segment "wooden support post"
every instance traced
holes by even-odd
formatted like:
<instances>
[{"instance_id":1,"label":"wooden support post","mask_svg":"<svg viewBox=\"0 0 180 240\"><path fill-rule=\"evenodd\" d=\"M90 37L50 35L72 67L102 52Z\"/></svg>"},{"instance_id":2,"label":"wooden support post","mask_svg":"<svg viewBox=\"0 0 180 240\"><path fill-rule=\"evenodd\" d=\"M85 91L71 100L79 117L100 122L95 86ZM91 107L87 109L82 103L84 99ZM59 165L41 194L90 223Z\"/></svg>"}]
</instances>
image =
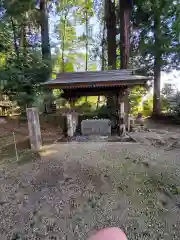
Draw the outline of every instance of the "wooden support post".
<instances>
[{"instance_id":1,"label":"wooden support post","mask_svg":"<svg viewBox=\"0 0 180 240\"><path fill-rule=\"evenodd\" d=\"M125 119L124 104L124 102L121 102L120 105L119 120L119 135L124 136L126 132L126 127L125 122L124 118Z\"/></svg>"},{"instance_id":2,"label":"wooden support post","mask_svg":"<svg viewBox=\"0 0 180 240\"><path fill-rule=\"evenodd\" d=\"M120 135L124 134L125 136L126 129L130 129L129 124L128 126L129 121L128 123L129 111L129 102L128 93L128 89L121 89L119 93L118 99L119 109L119 127Z\"/></svg>"},{"instance_id":3,"label":"wooden support post","mask_svg":"<svg viewBox=\"0 0 180 240\"><path fill-rule=\"evenodd\" d=\"M40 150L40 149L42 146L41 132L40 127L39 118L38 109L36 108L27 108L26 110L27 114L28 124L29 133L30 141L31 148L35 150Z\"/></svg>"},{"instance_id":4,"label":"wooden support post","mask_svg":"<svg viewBox=\"0 0 180 240\"><path fill-rule=\"evenodd\" d=\"M119 135L121 136L125 135L126 129L124 119L125 115L124 108L123 96L123 92L121 91L120 90L118 99L119 107L119 125L118 123L119 127Z\"/></svg>"},{"instance_id":5,"label":"wooden support post","mask_svg":"<svg viewBox=\"0 0 180 240\"><path fill-rule=\"evenodd\" d=\"M120 117L123 118L125 117L124 102L120 102Z\"/></svg>"},{"instance_id":6,"label":"wooden support post","mask_svg":"<svg viewBox=\"0 0 180 240\"><path fill-rule=\"evenodd\" d=\"M128 128L128 124L129 110L129 102L128 89L126 89L124 93L123 99L124 105L124 109L125 113L124 118L126 128Z\"/></svg>"}]
</instances>

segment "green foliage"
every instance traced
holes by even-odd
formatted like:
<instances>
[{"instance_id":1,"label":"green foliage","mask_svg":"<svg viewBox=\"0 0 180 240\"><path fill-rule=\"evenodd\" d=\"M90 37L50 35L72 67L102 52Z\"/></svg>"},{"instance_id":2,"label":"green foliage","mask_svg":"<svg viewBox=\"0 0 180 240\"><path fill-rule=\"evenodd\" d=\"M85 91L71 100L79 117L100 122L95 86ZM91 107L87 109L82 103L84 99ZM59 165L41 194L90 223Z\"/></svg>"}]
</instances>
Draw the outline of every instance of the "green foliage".
<instances>
[{"instance_id":1,"label":"green foliage","mask_svg":"<svg viewBox=\"0 0 180 240\"><path fill-rule=\"evenodd\" d=\"M175 114L179 117L180 117L180 92L177 92L174 98L174 100L176 103L173 107L172 105L172 109Z\"/></svg>"},{"instance_id":2,"label":"green foliage","mask_svg":"<svg viewBox=\"0 0 180 240\"><path fill-rule=\"evenodd\" d=\"M82 51L81 47L84 40L81 40L76 34L76 23L82 26L85 22L85 16L91 17L93 13L93 1L87 1L85 2L81 0L71 1L56 1L55 5L49 2L48 3L49 13L51 14L55 10L56 17L60 17L54 27L56 35L59 41L60 47L55 47L55 53L51 61L49 58L48 45L49 31L48 33L47 10L43 8L45 1L38 2L25 0L21 1L8 0L8 1L0 0L0 8L0 68L1 90L10 96L11 100L16 100L23 109L27 106L42 106L44 101L48 101L53 97L45 92L43 94L39 88L39 84L47 80L52 66L55 72L72 72L76 69L82 69L82 63L84 64L85 55ZM96 69L96 66L92 65L92 69ZM52 74L53 79L56 74ZM41 45L42 49L39 48ZM41 32L39 31L41 27Z\"/></svg>"},{"instance_id":3,"label":"green foliage","mask_svg":"<svg viewBox=\"0 0 180 240\"><path fill-rule=\"evenodd\" d=\"M165 84L162 90L162 106L164 111L173 114L178 117L180 117L180 92L177 90L175 85L173 84L167 83L169 84Z\"/></svg>"},{"instance_id":4,"label":"green foliage","mask_svg":"<svg viewBox=\"0 0 180 240\"><path fill-rule=\"evenodd\" d=\"M16 58L13 57L8 59L5 66L1 68L0 74L1 78L5 83L2 90L10 95L12 100L16 100L20 106L31 105L31 102L32 103L37 90L38 90L38 85L44 80L42 79L46 79L48 71L48 66L39 58L37 53L32 52L32 53L28 55L28 59L26 59L26 64L21 70L19 67Z\"/></svg>"},{"instance_id":5,"label":"green foliage","mask_svg":"<svg viewBox=\"0 0 180 240\"><path fill-rule=\"evenodd\" d=\"M142 111L142 115L146 117L148 117L152 115L153 107L153 97L151 94L148 99L144 101L143 102Z\"/></svg>"},{"instance_id":6,"label":"green foliage","mask_svg":"<svg viewBox=\"0 0 180 240\"><path fill-rule=\"evenodd\" d=\"M159 52L161 56L161 70L168 70L178 67L178 55L179 49L178 45L179 39L179 29L176 27L180 18L177 17L178 13L178 6L174 5L176 3L169 0L165 1L164 0L158 1L151 1L145 0L147 1L137 1L136 8L134 8L134 24L137 30L136 35L134 45L136 49L136 53L139 57L137 63L140 68L142 68L141 65L148 70L149 74L153 74L153 59L155 55ZM155 35L153 23L154 22L155 12L159 15L161 19L160 31L158 35L160 47L155 42Z\"/></svg>"},{"instance_id":7,"label":"green foliage","mask_svg":"<svg viewBox=\"0 0 180 240\"><path fill-rule=\"evenodd\" d=\"M174 94L175 94L176 90L176 86L174 84L170 83L168 83L164 84L164 87L163 87L161 92L164 97L166 98Z\"/></svg>"},{"instance_id":8,"label":"green foliage","mask_svg":"<svg viewBox=\"0 0 180 240\"><path fill-rule=\"evenodd\" d=\"M58 60L56 61L57 65L62 67L55 68L59 72L63 72L72 71L76 69L85 69L83 61L86 61L86 55L88 54L89 50L87 46L87 40L90 45L91 35L91 26L89 23L89 19L93 14L93 1L88 0L88 1L77 0L73 1L69 1L63 0L65 1L58 1L57 8L57 12L59 20L55 27L55 31L60 47L56 48L56 53ZM78 34L77 27L82 29L85 28L85 23L87 23L86 30L81 33L83 34ZM70 70L66 68L66 63L72 63L73 69ZM86 54L83 53L86 47Z\"/></svg>"},{"instance_id":9,"label":"green foliage","mask_svg":"<svg viewBox=\"0 0 180 240\"><path fill-rule=\"evenodd\" d=\"M168 112L169 112L171 108L170 103L167 98L163 95L161 95L161 107L162 111L167 113Z\"/></svg>"},{"instance_id":10,"label":"green foliage","mask_svg":"<svg viewBox=\"0 0 180 240\"><path fill-rule=\"evenodd\" d=\"M77 40L75 27L73 25L69 19L68 20L68 16L61 16L58 25L56 27L56 31L59 41L60 39L61 49L63 46L65 52L66 51L71 51L76 50L77 45L75 43L76 39Z\"/></svg>"},{"instance_id":11,"label":"green foliage","mask_svg":"<svg viewBox=\"0 0 180 240\"><path fill-rule=\"evenodd\" d=\"M98 97L94 96L89 96L87 97L81 97L77 99L75 104L75 108L79 109L82 112L86 112L86 113L90 112L94 112L96 110L97 106Z\"/></svg>"},{"instance_id":12,"label":"green foliage","mask_svg":"<svg viewBox=\"0 0 180 240\"><path fill-rule=\"evenodd\" d=\"M147 69L150 74L153 74L153 59L157 52L160 53L161 59L161 70L167 71L173 68L177 68L179 64L179 38L180 28L179 7L176 1L166 0L160 0L150 1L148 0L144 1L140 0L136 0L134 9L133 14L133 21L135 29L136 29L134 37L134 45L136 52L136 57L138 54L139 67L143 62L143 66ZM159 46L155 41L155 34L154 21L157 14L160 19L160 26L158 36ZM141 59L142 61L139 61Z\"/></svg>"},{"instance_id":13,"label":"green foliage","mask_svg":"<svg viewBox=\"0 0 180 240\"><path fill-rule=\"evenodd\" d=\"M170 83L166 83L162 89L161 94L161 100L162 110L165 112L178 112L178 101L179 103L178 98L178 92L175 85Z\"/></svg>"},{"instance_id":14,"label":"green foliage","mask_svg":"<svg viewBox=\"0 0 180 240\"><path fill-rule=\"evenodd\" d=\"M138 112L142 112L142 106L143 98L146 94L147 93L147 89L144 87L139 86L132 88L129 95L130 108L130 112L132 115L136 115L137 117Z\"/></svg>"},{"instance_id":15,"label":"green foliage","mask_svg":"<svg viewBox=\"0 0 180 240\"><path fill-rule=\"evenodd\" d=\"M53 71L57 73L65 71L63 72L74 72L74 65L76 65L75 58L75 56L74 55L70 55L70 54L63 56L67 59L66 60L63 64L61 53L57 52L56 51L56 56L54 56L55 61L53 62L55 62L53 67Z\"/></svg>"},{"instance_id":16,"label":"green foliage","mask_svg":"<svg viewBox=\"0 0 180 240\"><path fill-rule=\"evenodd\" d=\"M107 105L104 105L102 106L98 109L96 111L96 116L99 118L110 118L112 115L113 114L115 113L115 109L111 108L108 108Z\"/></svg>"},{"instance_id":17,"label":"green foliage","mask_svg":"<svg viewBox=\"0 0 180 240\"><path fill-rule=\"evenodd\" d=\"M0 37L0 42L2 42L0 49L0 55L1 59L0 63L0 70L1 90L10 96L11 100L16 100L18 104L24 110L26 106L32 106L37 95L39 91L39 83L46 81L49 75L50 67L50 59L43 58L39 46L39 42L38 38L40 38L39 30L40 22L40 18L38 12L37 7L34 1L29 1L25 0L21 1L10 1L1 1L0 4L1 8L0 9L1 16L0 27L1 32Z\"/></svg>"},{"instance_id":18,"label":"green foliage","mask_svg":"<svg viewBox=\"0 0 180 240\"><path fill-rule=\"evenodd\" d=\"M148 75L154 76L154 96L153 113L157 115L160 114L161 108L160 91L161 71L170 71L173 69L179 69L179 62L180 58L179 51L180 50L179 45L180 22L179 13L179 6L176 1L166 0L156 0L152 1L148 0L143 1L141 0L135 0L135 6L133 9L133 17L132 19L134 27L133 47L131 63L132 66L140 69L142 73L147 72Z\"/></svg>"}]
</instances>

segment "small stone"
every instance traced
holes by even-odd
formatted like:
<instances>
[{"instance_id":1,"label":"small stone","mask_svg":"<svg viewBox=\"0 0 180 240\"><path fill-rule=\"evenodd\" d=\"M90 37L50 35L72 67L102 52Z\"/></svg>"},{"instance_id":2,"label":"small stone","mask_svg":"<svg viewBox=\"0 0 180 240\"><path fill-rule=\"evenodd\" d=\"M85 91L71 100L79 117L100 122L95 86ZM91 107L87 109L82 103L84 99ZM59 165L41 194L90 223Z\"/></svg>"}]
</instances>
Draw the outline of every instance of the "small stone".
<instances>
[{"instance_id":1,"label":"small stone","mask_svg":"<svg viewBox=\"0 0 180 240\"><path fill-rule=\"evenodd\" d=\"M150 167L150 164L147 162L142 162L143 165L148 168Z\"/></svg>"},{"instance_id":2,"label":"small stone","mask_svg":"<svg viewBox=\"0 0 180 240\"><path fill-rule=\"evenodd\" d=\"M46 226L47 232L53 232L54 228L54 226L50 225L48 225Z\"/></svg>"},{"instance_id":3,"label":"small stone","mask_svg":"<svg viewBox=\"0 0 180 240\"><path fill-rule=\"evenodd\" d=\"M175 205L180 209L180 202L177 202Z\"/></svg>"},{"instance_id":4,"label":"small stone","mask_svg":"<svg viewBox=\"0 0 180 240\"><path fill-rule=\"evenodd\" d=\"M12 238L11 236L11 240L23 240L24 238L21 233L13 233Z\"/></svg>"},{"instance_id":5,"label":"small stone","mask_svg":"<svg viewBox=\"0 0 180 240\"><path fill-rule=\"evenodd\" d=\"M167 205L167 201L166 200L162 200L160 201L163 207L165 207Z\"/></svg>"},{"instance_id":6,"label":"small stone","mask_svg":"<svg viewBox=\"0 0 180 240\"><path fill-rule=\"evenodd\" d=\"M66 177L64 181L64 182L68 182L72 180L72 178L68 177Z\"/></svg>"},{"instance_id":7,"label":"small stone","mask_svg":"<svg viewBox=\"0 0 180 240\"><path fill-rule=\"evenodd\" d=\"M0 204L1 206L8 203L7 201L0 200Z\"/></svg>"},{"instance_id":8,"label":"small stone","mask_svg":"<svg viewBox=\"0 0 180 240\"><path fill-rule=\"evenodd\" d=\"M29 199L28 195L24 195L24 200L28 200Z\"/></svg>"}]
</instances>

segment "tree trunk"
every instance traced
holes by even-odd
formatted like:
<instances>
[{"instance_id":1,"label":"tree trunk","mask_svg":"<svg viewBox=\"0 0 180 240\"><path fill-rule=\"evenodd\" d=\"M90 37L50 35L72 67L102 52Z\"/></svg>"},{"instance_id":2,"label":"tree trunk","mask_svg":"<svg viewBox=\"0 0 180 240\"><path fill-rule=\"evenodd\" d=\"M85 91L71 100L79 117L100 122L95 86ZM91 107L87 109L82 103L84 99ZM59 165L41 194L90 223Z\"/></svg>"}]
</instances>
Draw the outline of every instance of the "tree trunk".
<instances>
[{"instance_id":1,"label":"tree trunk","mask_svg":"<svg viewBox=\"0 0 180 240\"><path fill-rule=\"evenodd\" d=\"M66 30L66 23L67 15L65 15L65 17L63 21L63 25L64 23L63 28L63 34L62 43L62 47L61 52L62 50L61 54L62 60L62 72L65 72L65 61L64 56L65 44Z\"/></svg>"},{"instance_id":2,"label":"tree trunk","mask_svg":"<svg viewBox=\"0 0 180 240\"><path fill-rule=\"evenodd\" d=\"M41 35L42 51L42 55L43 59L49 61L49 65L50 64L51 56L50 44L49 33L48 14L47 9L47 4L46 0L40 0L40 15L41 21L40 19L41 29Z\"/></svg>"},{"instance_id":3,"label":"tree trunk","mask_svg":"<svg viewBox=\"0 0 180 240\"><path fill-rule=\"evenodd\" d=\"M115 5L115 1L109 0L105 0L105 18L107 30L107 35L108 53L108 68L111 69L116 69L116 22Z\"/></svg>"},{"instance_id":4,"label":"tree trunk","mask_svg":"<svg viewBox=\"0 0 180 240\"><path fill-rule=\"evenodd\" d=\"M132 4L127 1L119 0L120 12L120 68L122 69L126 69L128 68L130 53L130 27L131 21L130 23L131 18Z\"/></svg>"},{"instance_id":5,"label":"tree trunk","mask_svg":"<svg viewBox=\"0 0 180 240\"><path fill-rule=\"evenodd\" d=\"M115 5L115 1L111 0L105 0L105 17L107 32L107 46L108 52L108 68L109 70L113 69L114 71L116 68L116 20ZM112 118L112 111L114 104L113 93L109 93L107 96L107 108L109 109L109 113L108 114L111 120Z\"/></svg>"},{"instance_id":6,"label":"tree trunk","mask_svg":"<svg viewBox=\"0 0 180 240\"><path fill-rule=\"evenodd\" d=\"M159 63L159 59L157 59L157 56L154 63L154 87L153 104L153 115L159 115L161 111L160 94L160 77L161 67Z\"/></svg>"},{"instance_id":7,"label":"tree trunk","mask_svg":"<svg viewBox=\"0 0 180 240\"><path fill-rule=\"evenodd\" d=\"M17 42L18 39L17 38L16 27L12 17L10 17L12 27L13 37L14 50L15 50L18 63L19 66L20 63L20 59L19 48Z\"/></svg>"},{"instance_id":8,"label":"tree trunk","mask_svg":"<svg viewBox=\"0 0 180 240\"><path fill-rule=\"evenodd\" d=\"M96 110L97 109L99 108L100 98L102 96L98 95L97 102Z\"/></svg>"},{"instance_id":9,"label":"tree trunk","mask_svg":"<svg viewBox=\"0 0 180 240\"><path fill-rule=\"evenodd\" d=\"M40 0L40 16L41 34L41 43L42 55L42 59L46 62L48 66L47 73L47 79L50 78L51 72L52 72L51 57L50 41L49 34L49 24L48 19L47 4L47 0ZM45 110L43 111L47 112L48 109L47 109L50 105L50 112L52 111L51 107L52 105L52 101L50 100L48 100L46 104L45 102ZM51 90L47 89L46 91L47 93Z\"/></svg>"},{"instance_id":10,"label":"tree trunk","mask_svg":"<svg viewBox=\"0 0 180 240\"><path fill-rule=\"evenodd\" d=\"M23 30L23 53L24 65L26 63L27 57L27 39L26 30L26 26L24 23Z\"/></svg>"},{"instance_id":11,"label":"tree trunk","mask_svg":"<svg viewBox=\"0 0 180 240\"><path fill-rule=\"evenodd\" d=\"M154 23L154 34L156 50L155 54L154 65L154 87L153 104L153 115L159 115L161 111L160 94L160 86L161 68L161 59L162 55L161 50L161 43L159 37L160 31L161 31L160 27L161 25L160 14L159 16L157 12L157 14L155 14Z\"/></svg>"},{"instance_id":12,"label":"tree trunk","mask_svg":"<svg viewBox=\"0 0 180 240\"><path fill-rule=\"evenodd\" d=\"M105 67L105 22L103 22L103 34L101 44L102 48L101 57L101 71L104 71Z\"/></svg>"},{"instance_id":13,"label":"tree trunk","mask_svg":"<svg viewBox=\"0 0 180 240\"><path fill-rule=\"evenodd\" d=\"M24 67L27 62L27 49L28 45L27 36L27 14L26 12L23 20L23 23L20 34L20 38L19 43L20 49L23 53L23 66L24 64Z\"/></svg>"},{"instance_id":14,"label":"tree trunk","mask_svg":"<svg viewBox=\"0 0 180 240\"><path fill-rule=\"evenodd\" d=\"M120 14L120 68L123 69L127 69L129 64L130 52L130 35L131 19L132 5L132 1L123 0L119 0ZM123 129L122 134L125 134L126 127L128 122L129 108L128 94L127 93L121 98L122 104L120 101L119 111L121 116L119 118L119 125L120 129ZM123 109L122 107L123 105ZM123 111L123 115L122 113Z\"/></svg>"},{"instance_id":15,"label":"tree trunk","mask_svg":"<svg viewBox=\"0 0 180 240\"><path fill-rule=\"evenodd\" d=\"M85 67L85 71L89 70L88 69L88 21L87 8L86 9L85 15L86 21L86 61L85 59L86 62Z\"/></svg>"}]
</instances>

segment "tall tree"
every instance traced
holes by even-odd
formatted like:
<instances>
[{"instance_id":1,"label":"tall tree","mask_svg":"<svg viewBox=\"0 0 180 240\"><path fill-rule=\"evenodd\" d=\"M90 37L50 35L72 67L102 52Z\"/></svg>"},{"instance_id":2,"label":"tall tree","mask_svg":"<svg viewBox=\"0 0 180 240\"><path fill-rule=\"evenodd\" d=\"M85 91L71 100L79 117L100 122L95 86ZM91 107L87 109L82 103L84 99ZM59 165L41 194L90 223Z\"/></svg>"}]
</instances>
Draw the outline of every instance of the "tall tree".
<instances>
[{"instance_id":1,"label":"tall tree","mask_svg":"<svg viewBox=\"0 0 180 240\"><path fill-rule=\"evenodd\" d=\"M174 68L178 69L179 55L179 35L180 31L179 28L180 24L179 13L179 9L178 5L176 1L164 0L157 0L149 1L135 0L135 5L133 13L134 32L134 36L136 44L136 48L138 55L133 59L137 58L142 67L143 66L146 70L148 74L152 74L154 77L154 88L153 107L153 111L154 115L159 115L161 110L160 99L160 87L161 71L168 71Z\"/></svg>"},{"instance_id":2,"label":"tall tree","mask_svg":"<svg viewBox=\"0 0 180 240\"><path fill-rule=\"evenodd\" d=\"M115 1L111 0L105 0L105 19L107 31L107 36L108 54L108 68L111 69L116 69L116 18L115 5Z\"/></svg>"},{"instance_id":3,"label":"tall tree","mask_svg":"<svg viewBox=\"0 0 180 240\"><path fill-rule=\"evenodd\" d=\"M130 55L130 31L131 19L132 5L132 1L125 1L119 0L120 14L120 54L121 58L120 65L121 69L125 69L128 68L129 61Z\"/></svg>"},{"instance_id":4,"label":"tall tree","mask_svg":"<svg viewBox=\"0 0 180 240\"><path fill-rule=\"evenodd\" d=\"M102 71L107 69L107 36L105 16L105 9L104 2L100 1L95 1L95 6L96 6L95 10L95 14L97 21L98 22L96 22L99 27L95 34L92 37L92 47L90 53L90 58L97 63L99 63L100 67Z\"/></svg>"},{"instance_id":5,"label":"tall tree","mask_svg":"<svg viewBox=\"0 0 180 240\"><path fill-rule=\"evenodd\" d=\"M85 28L84 33L80 36L79 40L83 43L84 41L85 45L85 71L87 71L89 66L88 67L89 58L89 54L91 46L92 32L92 27L90 23L90 18L94 15L93 2L92 0L82 0L79 4L77 12L77 18L76 16L77 23L83 26L84 24Z\"/></svg>"},{"instance_id":6,"label":"tall tree","mask_svg":"<svg viewBox=\"0 0 180 240\"><path fill-rule=\"evenodd\" d=\"M47 4L47 0L40 0L40 17L41 33L41 37L42 51L42 55L43 59L50 62L51 58L50 40L49 35L49 28L48 17Z\"/></svg>"},{"instance_id":7,"label":"tall tree","mask_svg":"<svg viewBox=\"0 0 180 240\"><path fill-rule=\"evenodd\" d=\"M160 15L161 9L159 8L163 6L156 6L158 7L154 9L154 45L156 46L157 50L158 51L154 52L154 87L153 106L153 113L157 115L160 114L161 109L160 92L160 85L161 73L161 69L162 53L163 55L161 44L161 38L162 40L161 31L161 17ZM160 4L162 4L161 2Z\"/></svg>"},{"instance_id":8,"label":"tall tree","mask_svg":"<svg viewBox=\"0 0 180 240\"><path fill-rule=\"evenodd\" d=\"M85 16L85 22L86 28L85 26L86 30L85 32L86 36L86 58L85 71L89 70L88 69L88 25L89 21L88 16L88 7L86 3Z\"/></svg>"},{"instance_id":9,"label":"tall tree","mask_svg":"<svg viewBox=\"0 0 180 240\"><path fill-rule=\"evenodd\" d=\"M18 1L1 1L1 7L0 11L1 15L0 29L2 26L3 32L1 36L3 40L3 47L4 45L3 53L4 63L0 65L0 74L1 80L6 84L3 84L3 91L7 94L12 98L17 100L20 106L25 107L26 104L31 106L37 89L37 85L42 81L46 80L47 74L47 67L42 60L41 55L39 51L39 41L37 41L36 37L39 30L32 20L32 15L35 16L34 13L37 13L36 6L34 1L28 1L24 0L20 2Z\"/></svg>"},{"instance_id":10,"label":"tall tree","mask_svg":"<svg viewBox=\"0 0 180 240\"><path fill-rule=\"evenodd\" d=\"M56 48L56 54L59 64L56 64L56 66L61 66L62 67L58 67L58 71L63 72L67 71L68 62L69 63L74 64L78 64L79 58L81 58L82 57L79 51L80 47L79 46L79 40L76 33L76 20L74 12L74 6L73 4L66 1L60 1L58 7L57 6L58 21L57 25L55 27L55 32L59 42L59 47ZM70 70L69 66L68 68L68 72ZM61 55L60 57L57 55ZM83 58L84 60L84 55Z\"/></svg>"}]
</instances>

